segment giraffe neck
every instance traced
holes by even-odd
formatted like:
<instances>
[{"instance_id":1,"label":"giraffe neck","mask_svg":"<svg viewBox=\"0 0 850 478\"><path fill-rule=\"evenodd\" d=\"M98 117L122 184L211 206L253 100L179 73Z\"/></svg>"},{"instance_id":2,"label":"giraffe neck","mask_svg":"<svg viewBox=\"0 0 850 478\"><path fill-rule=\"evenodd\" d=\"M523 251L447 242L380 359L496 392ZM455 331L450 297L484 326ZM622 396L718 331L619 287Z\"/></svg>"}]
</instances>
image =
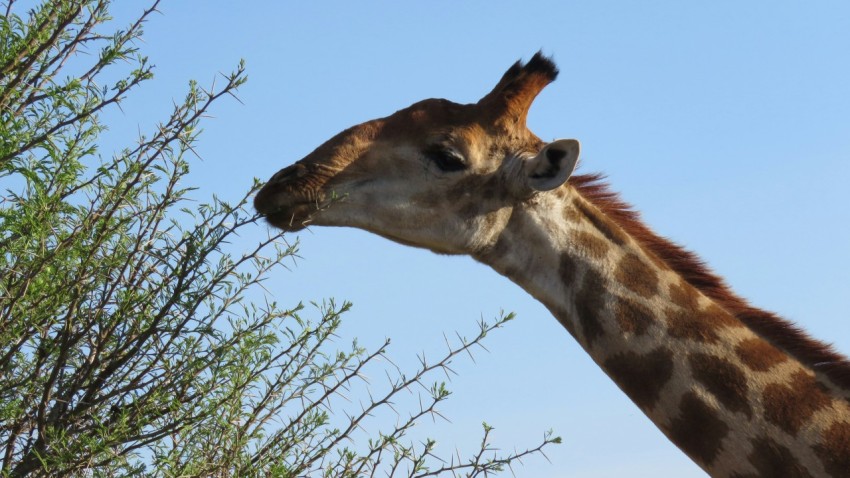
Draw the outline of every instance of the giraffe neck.
<instances>
[{"instance_id":1,"label":"giraffe neck","mask_svg":"<svg viewBox=\"0 0 850 478\"><path fill-rule=\"evenodd\" d=\"M670 440L712 476L846 476L850 467L850 402L845 391L770 343L695 288L640 244L574 189L566 186L552 194L544 194L515 209L494 245L476 256L541 301L609 376Z\"/></svg>"}]
</instances>

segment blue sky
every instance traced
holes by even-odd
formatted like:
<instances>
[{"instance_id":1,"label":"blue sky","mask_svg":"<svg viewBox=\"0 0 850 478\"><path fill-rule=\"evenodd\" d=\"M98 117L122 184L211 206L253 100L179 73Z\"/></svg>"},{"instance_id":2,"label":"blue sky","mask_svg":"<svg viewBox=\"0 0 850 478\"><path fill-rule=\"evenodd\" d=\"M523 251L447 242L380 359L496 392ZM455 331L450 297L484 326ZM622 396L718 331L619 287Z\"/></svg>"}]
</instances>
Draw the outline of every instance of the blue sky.
<instances>
[{"instance_id":1,"label":"blue sky","mask_svg":"<svg viewBox=\"0 0 850 478\"><path fill-rule=\"evenodd\" d=\"M780 313L846 353L850 353L850 63L850 4L845 1L800 2L562 1L488 2L241 2L217 1L166 2L148 25L142 50L157 66L155 79L130 98L110 121L112 137L129 140L167 114L172 100L181 98L189 78L207 84L245 57L250 79L237 101L219 103L197 149L204 159L194 165L192 178L204 194L238 197L255 176L265 179L348 126L390 113L421 99L437 96L464 103L477 101L513 62L541 50L555 58L562 75L539 96L529 115L529 127L545 140L570 136L583 142L581 172L601 171L654 229L695 251L755 305ZM454 394L442 409L452 423L434 422L421 432L438 439L445 454L477 444L482 419L495 427L494 444L506 448L532 444L550 427L565 440L546 452L551 462L536 456L515 472L520 477L704 476L646 420L546 311L518 287L470 258L440 256L398 245L360 231L316 228L300 234L302 258L291 271L280 270L266 285L283 305L332 297L355 303L346 319L340 347L354 335L371 347L392 337L391 355L401 366L414 365L416 352L434 356L443 350L443 333L473 335L478 318L491 319L503 310L516 312L519 318L487 339L488 352L455 362ZM122 1L121 12L138 4Z\"/></svg>"}]
</instances>

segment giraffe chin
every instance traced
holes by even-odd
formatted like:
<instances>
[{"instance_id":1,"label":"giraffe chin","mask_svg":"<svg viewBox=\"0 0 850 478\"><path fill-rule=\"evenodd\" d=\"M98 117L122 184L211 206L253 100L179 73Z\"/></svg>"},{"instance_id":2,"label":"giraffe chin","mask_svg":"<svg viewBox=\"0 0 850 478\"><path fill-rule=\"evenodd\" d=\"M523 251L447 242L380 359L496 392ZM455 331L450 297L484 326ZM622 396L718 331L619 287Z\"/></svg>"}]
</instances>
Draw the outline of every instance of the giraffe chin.
<instances>
[{"instance_id":1,"label":"giraffe chin","mask_svg":"<svg viewBox=\"0 0 850 478\"><path fill-rule=\"evenodd\" d=\"M265 214L266 221L271 225L286 232L296 232L305 229L309 224L310 214L299 210L304 208L292 207L294 208L285 208L269 213Z\"/></svg>"}]
</instances>

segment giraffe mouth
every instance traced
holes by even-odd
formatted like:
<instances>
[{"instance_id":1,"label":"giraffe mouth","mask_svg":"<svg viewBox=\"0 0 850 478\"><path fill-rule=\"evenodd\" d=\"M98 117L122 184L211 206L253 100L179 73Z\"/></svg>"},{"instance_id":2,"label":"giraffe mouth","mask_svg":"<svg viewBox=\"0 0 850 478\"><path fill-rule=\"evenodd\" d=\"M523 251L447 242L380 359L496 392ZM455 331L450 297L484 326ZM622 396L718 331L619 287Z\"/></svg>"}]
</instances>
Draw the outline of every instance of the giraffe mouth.
<instances>
[{"instance_id":1,"label":"giraffe mouth","mask_svg":"<svg viewBox=\"0 0 850 478\"><path fill-rule=\"evenodd\" d=\"M288 232L296 232L304 229L312 224L316 215L321 213L343 198L332 195L332 198L318 199L305 199L288 197L282 201L279 196L276 203L269 204L262 201L255 201L255 208L261 216L263 216L270 225Z\"/></svg>"},{"instance_id":2,"label":"giraffe mouth","mask_svg":"<svg viewBox=\"0 0 850 478\"><path fill-rule=\"evenodd\" d=\"M288 232L300 231L309 226L315 215L325 209L332 203L339 199L335 193L326 194L323 187L330 177L319 165L307 163L302 160L284 168L273 175L270 179L257 193L254 199L254 206L257 212L264 217L270 225Z\"/></svg>"},{"instance_id":3,"label":"giraffe mouth","mask_svg":"<svg viewBox=\"0 0 850 478\"><path fill-rule=\"evenodd\" d=\"M315 203L304 202L302 203L290 204L268 212L259 211L270 225L288 232L296 232L305 229L310 223L314 213L320 210Z\"/></svg>"},{"instance_id":4,"label":"giraffe mouth","mask_svg":"<svg viewBox=\"0 0 850 478\"><path fill-rule=\"evenodd\" d=\"M254 206L259 215L263 216L270 225L288 232L300 231L308 225L313 214L320 209L318 204L303 197L299 194L293 192L291 186L287 186L273 177L271 181L258 191L254 199Z\"/></svg>"}]
</instances>

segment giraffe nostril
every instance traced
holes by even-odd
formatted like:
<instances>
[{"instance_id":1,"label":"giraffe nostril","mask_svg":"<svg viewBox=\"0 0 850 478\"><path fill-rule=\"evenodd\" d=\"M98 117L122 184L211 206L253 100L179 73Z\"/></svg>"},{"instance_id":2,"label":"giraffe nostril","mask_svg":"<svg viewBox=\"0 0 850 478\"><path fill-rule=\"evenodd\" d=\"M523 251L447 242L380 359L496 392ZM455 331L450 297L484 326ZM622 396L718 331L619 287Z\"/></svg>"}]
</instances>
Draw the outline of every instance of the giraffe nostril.
<instances>
[{"instance_id":1,"label":"giraffe nostril","mask_svg":"<svg viewBox=\"0 0 850 478\"><path fill-rule=\"evenodd\" d=\"M279 171L272 176L269 182L272 183L278 183L293 179L297 179L303 177L307 172L307 168L303 165L299 163L295 163Z\"/></svg>"}]
</instances>

